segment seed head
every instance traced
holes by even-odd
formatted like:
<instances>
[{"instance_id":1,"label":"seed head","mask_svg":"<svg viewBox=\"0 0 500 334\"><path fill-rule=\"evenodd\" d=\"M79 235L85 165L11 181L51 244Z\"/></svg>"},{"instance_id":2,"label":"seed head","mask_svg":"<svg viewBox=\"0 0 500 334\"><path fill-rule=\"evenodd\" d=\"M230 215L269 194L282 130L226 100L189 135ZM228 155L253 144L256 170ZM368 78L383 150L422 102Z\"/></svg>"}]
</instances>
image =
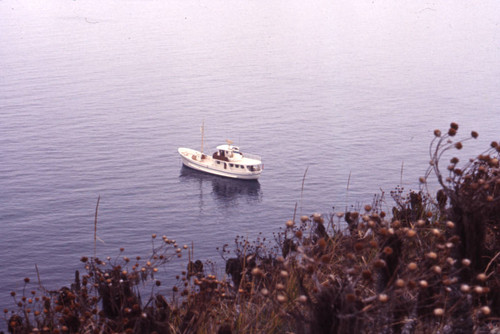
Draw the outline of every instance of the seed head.
<instances>
[{"instance_id":1,"label":"seed head","mask_svg":"<svg viewBox=\"0 0 500 334\"><path fill-rule=\"evenodd\" d=\"M292 228L294 226L294 222L292 220L288 220L286 223L286 227L288 228Z\"/></svg>"},{"instance_id":2,"label":"seed head","mask_svg":"<svg viewBox=\"0 0 500 334\"><path fill-rule=\"evenodd\" d=\"M309 219L309 217L305 215L302 215L300 219L302 223L304 223L308 221Z\"/></svg>"},{"instance_id":3,"label":"seed head","mask_svg":"<svg viewBox=\"0 0 500 334\"><path fill-rule=\"evenodd\" d=\"M285 303L287 301L287 297L285 295L279 294L277 297L278 302L283 303Z\"/></svg>"},{"instance_id":4,"label":"seed head","mask_svg":"<svg viewBox=\"0 0 500 334\"><path fill-rule=\"evenodd\" d=\"M461 142L457 142L455 145L456 149L460 150L461 149L463 148L463 144Z\"/></svg>"},{"instance_id":5,"label":"seed head","mask_svg":"<svg viewBox=\"0 0 500 334\"><path fill-rule=\"evenodd\" d=\"M385 253L383 254L390 255L393 253L393 249L390 247L385 247L383 251Z\"/></svg>"},{"instance_id":6,"label":"seed head","mask_svg":"<svg viewBox=\"0 0 500 334\"><path fill-rule=\"evenodd\" d=\"M482 306L484 307L481 307L481 311L484 315L488 315L492 312L491 311L490 307L486 306Z\"/></svg>"},{"instance_id":7,"label":"seed head","mask_svg":"<svg viewBox=\"0 0 500 334\"><path fill-rule=\"evenodd\" d=\"M389 299L388 295L386 294L380 294L378 297L379 301L383 303L387 302Z\"/></svg>"},{"instance_id":8,"label":"seed head","mask_svg":"<svg viewBox=\"0 0 500 334\"><path fill-rule=\"evenodd\" d=\"M437 266L433 266L432 268L435 273L440 274L441 274L442 270L442 269L441 267L436 265Z\"/></svg>"},{"instance_id":9,"label":"seed head","mask_svg":"<svg viewBox=\"0 0 500 334\"><path fill-rule=\"evenodd\" d=\"M354 245L355 250L359 252L360 251L362 251L365 247L365 243L361 242L356 242Z\"/></svg>"},{"instance_id":10,"label":"seed head","mask_svg":"<svg viewBox=\"0 0 500 334\"><path fill-rule=\"evenodd\" d=\"M397 287L401 288L404 287L405 283L406 282L402 279L397 279L395 283Z\"/></svg>"},{"instance_id":11,"label":"seed head","mask_svg":"<svg viewBox=\"0 0 500 334\"><path fill-rule=\"evenodd\" d=\"M441 131L439 129L435 129L437 130L434 130L434 134L436 137L440 137L441 135Z\"/></svg>"},{"instance_id":12,"label":"seed head","mask_svg":"<svg viewBox=\"0 0 500 334\"><path fill-rule=\"evenodd\" d=\"M412 271L417 269L418 267L418 265L414 262L412 262L408 264L408 269Z\"/></svg>"},{"instance_id":13,"label":"seed head","mask_svg":"<svg viewBox=\"0 0 500 334\"><path fill-rule=\"evenodd\" d=\"M478 294L482 294L484 292L484 288L480 286L475 286L474 288L474 292Z\"/></svg>"},{"instance_id":14,"label":"seed head","mask_svg":"<svg viewBox=\"0 0 500 334\"><path fill-rule=\"evenodd\" d=\"M372 278L372 274L370 270L366 269L362 271L362 277L367 280L371 280Z\"/></svg>"},{"instance_id":15,"label":"seed head","mask_svg":"<svg viewBox=\"0 0 500 334\"><path fill-rule=\"evenodd\" d=\"M470 266L471 262L469 259L463 259L462 261L462 265L466 267Z\"/></svg>"},{"instance_id":16,"label":"seed head","mask_svg":"<svg viewBox=\"0 0 500 334\"><path fill-rule=\"evenodd\" d=\"M421 280L419 283L419 285L423 288L427 288L428 286L428 282L425 280Z\"/></svg>"},{"instance_id":17,"label":"seed head","mask_svg":"<svg viewBox=\"0 0 500 334\"><path fill-rule=\"evenodd\" d=\"M386 262L384 260L380 259L379 259L375 261L374 266L377 268L382 268L386 267Z\"/></svg>"},{"instance_id":18,"label":"seed head","mask_svg":"<svg viewBox=\"0 0 500 334\"><path fill-rule=\"evenodd\" d=\"M435 308L433 312L435 316L442 316L444 313L444 309L440 308Z\"/></svg>"},{"instance_id":19,"label":"seed head","mask_svg":"<svg viewBox=\"0 0 500 334\"><path fill-rule=\"evenodd\" d=\"M430 252L425 255L430 259L437 259L437 254L434 252Z\"/></svg>"},{"instance_id":20,"label":"seed head","mask_svg":"<svg viewBox=\"0 0 500 334\"><path fill-rule=\"evenodd\" d=\"M480 281L482 282L486 281L487 277L487 275L483 273L479 273L481 274L478 274L476 278Z\"/></svg>"},{"instance_id":21,"label":"seed head","mask_svg":"<svg viewBox=\"0 0 500 334\"><path fill-rule=\"evenodd\" d=\"M276 285L276 289L280 290L284 290L285 288L285 286L283 284L279 283L277 284Z\"/></svg>"},{"instance_id":22,"label":"seed head","mask_svg":"<svg viewBox=\"0 0 500 334\"><path fill-rule=\"evenodd\" d=\"M478 137L478 133L476 131L472 131L471 133L471 137L475 139Z\"/></svg>"},{"instance_id":23,"label":"seed head","mask_svg":"<svg viewBox=\"0 0 500 334\"><path fill-rule=\"evenodd\" d=\"M460 287L460 290L465 293L471 292L470 291L470 286L466 284L462 284Z\"/></svg>"},{"instance_id":24,"label":"seed head","mask_svg":"<svg viewBox=\"0 0 500 334\"><path fill-rule=\"evenodd\" d=\"M313 216L313 221L319 223L323 223L323 219L321 215L322 214L317 213L314 213Z\"/></svg>"},{"instance_id":25,"label":"seed head","mask_svg":"<svg viewBox=\"0 0 500 334\"><path fill-rule=\"evenodd\" d=\"M301 295L298 297L298 301L303 304L305 304L307 301L307 297L305 295Z\"/></svg>"},{"instance_id":26,"label":"seed head","mask_svg":"<svg viewBox=\"0 0 500 334\"><path fill-rule=\"evenodd\" d=\"M262 288L264 289L260 289L262 290L260 291L263 296L268 296L269 294L269 290L265 288Z\"/></svg>"},{"instance_id":27,"label":"seed head","mask_svg":"<svg viewBox=\"0 0 500 334\"><path fill-rule=\"evenodd\" d=\"M416 231L412 229L409 229L406 233L407 236L411 238L415 236L416 235Z\"/></svg>"},{"instance_id":28,"label":"seed head","mask_svg":"<svg viewBox=\"0 0 500 334\"><path fill-rule=\"evenodd\" d=\"M260 277L262 277L264 274L262 270L260 268L256 267L254 268L253 268L251 272L253 276Z\"/></svg>"},{"instance_id":29,"label":"seed head","mask_svg":"<svg viewBox=\"0 0 500 334\"><path fill-rule=\"evenodd\" d=\"M450 128L448 131L448 135L453 137L454 136L455 136L457 132L456 129Z\"/></svg>"},{"instance_id":30,"label":"seed head","mask_svg":"<svg viewBox=\"0 0 500 334\"><path fill-rule=\"evenodd\" d=\"M280 271L280 276L283 278L287 278L289 275L287 271L283 270Z\"/></svg>"},{"instance_id":31,"label":"seed head","mask_svg":"<svg viewBox=\"0 0 500 334\"><path fill-rule=\"evenodd\" d=\"M455 227L455 224L451 221L447 221L446 224L447 227L450 228L450 229Z\"/></svg>"}]
</instances>

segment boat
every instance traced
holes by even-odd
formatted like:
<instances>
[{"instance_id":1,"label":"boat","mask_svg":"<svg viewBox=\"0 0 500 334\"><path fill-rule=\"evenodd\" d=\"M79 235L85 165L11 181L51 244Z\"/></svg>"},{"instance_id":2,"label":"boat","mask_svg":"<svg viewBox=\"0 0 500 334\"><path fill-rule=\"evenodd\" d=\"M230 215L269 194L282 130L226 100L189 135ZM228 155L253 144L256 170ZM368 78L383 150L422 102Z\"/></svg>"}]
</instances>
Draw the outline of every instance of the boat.
<instances>
[{"instance_id":1,"label":"boat","mask_svg":"<svg viewBox=\"0 0 500 334\"><path fill-rule=\"evenodd\" d=\"M200 171L211 174L235 179L252 180L258 179L262 172L263 168L262 160L260 156L243 152L228 139L226 144L217 146L216 151L211 155L203 154L203 125L202 127L202 140L201 151L182 147L177 149L180 155L184 166Z\"/></svg>"}]
</instances>

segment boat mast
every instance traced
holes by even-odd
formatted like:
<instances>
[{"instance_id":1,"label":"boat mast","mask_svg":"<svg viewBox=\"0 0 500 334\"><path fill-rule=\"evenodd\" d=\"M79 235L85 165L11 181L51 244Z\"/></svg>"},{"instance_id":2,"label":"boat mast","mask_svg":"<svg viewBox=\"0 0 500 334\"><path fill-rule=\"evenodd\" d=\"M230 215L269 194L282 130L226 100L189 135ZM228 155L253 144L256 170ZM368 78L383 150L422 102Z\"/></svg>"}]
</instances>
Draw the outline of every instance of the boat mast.
<instances>
[{"instance_id":1,"label":"boat mast","mask_svg":"<svg viewBox=\"0 0 500 334\"><path fill-rule=\"evenodd\" d=\"M204 120L203 120L201 128L201 135L202 133L201 140L201 153L203 154L204 138Z\"/></svg>"}]
</instances>

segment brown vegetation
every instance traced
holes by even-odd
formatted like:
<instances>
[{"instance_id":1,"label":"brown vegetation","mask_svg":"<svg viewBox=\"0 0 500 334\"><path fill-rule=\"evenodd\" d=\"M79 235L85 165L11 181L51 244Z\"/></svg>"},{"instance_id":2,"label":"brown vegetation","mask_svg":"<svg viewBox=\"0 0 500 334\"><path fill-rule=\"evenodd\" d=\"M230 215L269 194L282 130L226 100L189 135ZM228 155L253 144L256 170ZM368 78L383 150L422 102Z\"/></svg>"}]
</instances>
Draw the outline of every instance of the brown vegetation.
<instances>
[{"instance_id":1,"label":"brown vegetation","mask_svg":"<svg viewBox=\"0 0 500 334\"><path fill-rule=\"evenodd\" d=\"M49 292L40 286L29 292L30 280L25 278L25 288L20 296L11 292L16 306L13 310L5 310L5 318L12 333L272 333L480 333L500 330L500 208L499 144L493 142L490 149L467 163L464 167L458 169L458 158L452 158L445 174L440 168L444 152L462 148L464 141L453 141L459 126L452 123L446 135L437 130L430 148L430 167L426 176L421 178L422 190L406 193L400 187L390 194L395 202L390 218L381 208L379 200L356 212L338 212L327 217L317 214L302 217L297 221L288 221L273 241L258 238L254 243L238 237L232 251L226 244L220 252L226 263L226 276L218 277L204 269L203 263L188 259L187 270L180 275L170 298L158 292L161 282L156 279L158 267L190 250L187 246L179 247L174 240L153 238L153 252L149 259L119 257L102 261L96 258L82 258L86 273L82 276L77 272L72 287ZM427 178L433 171L441 187L435 199L426 192ZM141 294L143 282L153 282L151 292L144 300Z\"/></svg>"}]
</instances>

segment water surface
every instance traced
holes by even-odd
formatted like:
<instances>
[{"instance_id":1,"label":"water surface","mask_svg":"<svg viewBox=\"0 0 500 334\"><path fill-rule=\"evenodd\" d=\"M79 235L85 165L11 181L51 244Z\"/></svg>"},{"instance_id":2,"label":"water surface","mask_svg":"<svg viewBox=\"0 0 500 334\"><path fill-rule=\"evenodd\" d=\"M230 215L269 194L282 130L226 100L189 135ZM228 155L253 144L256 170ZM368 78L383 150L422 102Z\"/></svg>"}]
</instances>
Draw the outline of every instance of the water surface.
<instances>
[{"instance_id":1,"label":"water surface","mask_svg":"<svg viewBox=\"0 0 500 334\"><path fill-rule=\"evenodd\" d=\"M479 140L466 145L464 155L488 146L489 141L498 139L500 95L500 7L496 1L451 1L429 2L397 1L202 0L48 1L0 0L0 246L0 307L12 306L8 291L21 288L23 276L36 277L36 264L43 284L53 289L70 281L82 255L93 255L94 212L97 199L101 195L98 222L98 256L114 256L122 246L127 256L146 255L151 247L150 234L166 235L182 244L194 245L196 257L221 261L216 248L233 240L237 234L254 238L261 233L269 238L291 217L297 204L297 214L327 213L371 202L374 194L386 191L384 207L392 205L388 192L399 184L414 190L428 163L428 147L434 128L446 129L451 120L458 122L465 137L472 129L480 132ZM177 147L200 147L200 124L205 121L205 147L215 148L229 137L245 151L263 156L265 169L258 183L234 182L182 169Z\"/></svg>"}]
</instances>

